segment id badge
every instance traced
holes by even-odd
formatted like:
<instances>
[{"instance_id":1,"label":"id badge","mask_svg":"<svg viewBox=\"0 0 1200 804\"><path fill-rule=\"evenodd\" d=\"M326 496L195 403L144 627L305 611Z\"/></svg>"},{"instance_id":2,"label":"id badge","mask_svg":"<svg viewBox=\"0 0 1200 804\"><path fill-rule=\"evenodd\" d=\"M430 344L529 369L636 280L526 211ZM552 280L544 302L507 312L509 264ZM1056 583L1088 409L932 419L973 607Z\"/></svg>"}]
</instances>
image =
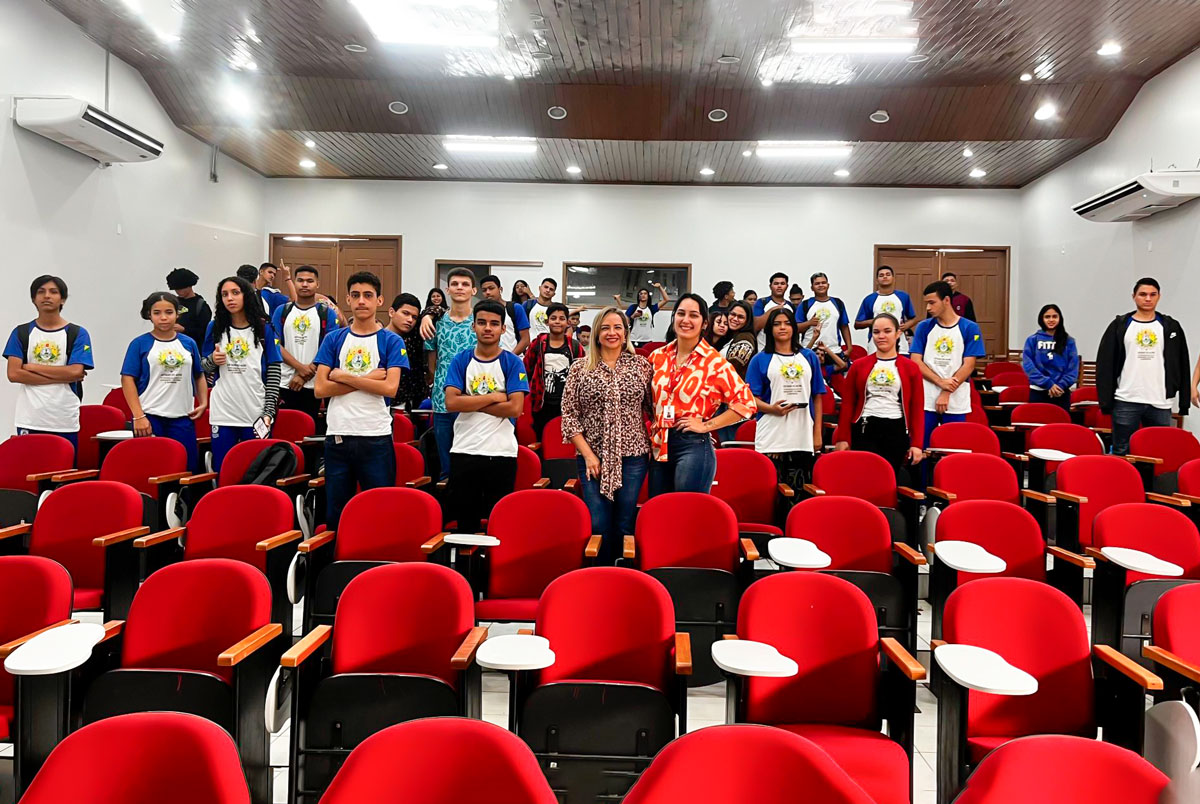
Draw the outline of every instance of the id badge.
<instances>
[{"instance_id":1,"label":"id badge","mask_svg":"<svg viewBox=\"0 0 1200 804\"><path fill-rule=\"evenodd\" d=\"M668 404L663 408L662 423L664 429L670 429L674 427L675 423L675 409L673 404Z\"/></svg>"}]
</instances>

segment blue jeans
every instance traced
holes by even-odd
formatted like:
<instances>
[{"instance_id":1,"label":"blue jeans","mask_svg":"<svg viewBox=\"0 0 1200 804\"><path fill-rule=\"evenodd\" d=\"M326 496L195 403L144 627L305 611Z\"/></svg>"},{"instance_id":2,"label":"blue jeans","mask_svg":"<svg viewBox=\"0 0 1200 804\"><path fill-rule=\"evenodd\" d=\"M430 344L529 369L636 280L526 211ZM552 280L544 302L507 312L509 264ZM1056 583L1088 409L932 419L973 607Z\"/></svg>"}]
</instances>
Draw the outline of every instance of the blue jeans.
<instances>
[{"instance_id":1,"label":"blue jeans","mask_svg":"<svg viewBox=\"0 0 1200 804\"><path fill-rule=\"evenodd\" d=\"M613 565L621 552L624 535L634 533L639 493L647 472L649 460L647 455L623 457L622 462L622 486L615 491L613 500L609 500L600 492L600 478L588 478L584 458L577 457L578 473L582 495L591 515L592 533L601 535L603 539L599 555L600 564Z\"/></svg>"},{"instance_id":2,"label":"blue jeans","mask_svg":"<svg viewBox=\"0 0 1200 804\"><path fill-rule=\"evenodd\" d=\"M359 489L363 491L375 488L394 486L396 473L395 454L391 436L348 436L326 435L324 449L325 465L326 520L327 530L336 530L343 508Z\"/></svg>"},{"instance_id":3,"label":"blue jeans","mask_svg":"<svg viewBox=\"0 0 1200 804\"><path fill-rule=\"evenodd\" d=\"M935 411L926 410L924 413L924 427L925 427L923 448L927 449L929 447L931 432L940 424L963 422L966 420L966 414L954 414L946 413L940 414Z\"/></svg>"},{"instance_id":4,"label":"blue jeans","mask_svg":"<svg viewBox=\"0 0 1200 804\"><path fill-rule=\"evenodd\" d=\"M678 491L689 491L710 494L716 470L716 455L709 435L673 430L669 433L667 446L668 460L663 462L650 460L648 496L654 497L660 494Z\"/></svg>"},{"instance_id":5,"label":"blue jeans","mask_svg":"<svg viewBox=\"0 0 1200 804\"><path fill-rule=\"evenodd\" d=\"M256 437L252 426L223 426L213 425L212 430L212 436L211 447L213 471L219 473L225 456L234 446L244 441L254 440Z\"/></svg>"},{"instance_id":6,"label":"blue jeans","mask_svg":"<svg viewBox=\"0 0 1200 804\"><path fill-rule=\"evenodd\" d=\"M198 447L194 422L189 417L170 418L152 415L148 415L148 420L154 436L168 438L179 442L186 450L188 471L195 473L199 472Z\"/></svg>"},{"instance_id":7,"label":"blue jeans","mask_svg":"<svg viewBox=\"0 0 1200 804\"><path fill-rule=\"evenodd\" d=\"M434 412L433 417L433 424L440 462L440 480L449 478L451 460L450 453L453 441L454 425L458 413L440 413Z\"/></svg>"},{"instance_id":8,"label":"blue jeans","mask_svg":"<svg viewBox=\"0 0 1200 804\"><path fill-rule=\"evenodd\" d=\"M1117 455L1126 455L1129 451L1129 441L1134 432L1144 426L1172 426L1172 414L1170 408L1157 408L1144 403L1134 403L1115 400L1112 409L1112 454Z\"/></svg>"}]
</instances>

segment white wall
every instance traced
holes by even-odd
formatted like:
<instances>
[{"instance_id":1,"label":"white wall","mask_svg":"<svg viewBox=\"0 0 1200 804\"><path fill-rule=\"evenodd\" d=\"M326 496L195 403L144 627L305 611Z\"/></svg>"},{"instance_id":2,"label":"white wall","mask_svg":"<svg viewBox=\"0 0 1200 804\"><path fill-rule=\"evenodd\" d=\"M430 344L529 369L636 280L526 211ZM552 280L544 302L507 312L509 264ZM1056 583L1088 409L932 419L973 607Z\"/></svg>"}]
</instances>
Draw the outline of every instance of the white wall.
<instances>
[{"instance_id":1,"label":"white wall","mask_svg":"<svg viewBox=\"0 0 1200 804\"><path fill-rule=\"evenodd\" d=\"M8 250L3 266L4 292L0 296L0 318L6 339L8 328L35 315L27 294L28 282L41 273L59 274L67 281L70 293L64 314L92 332L97 369L85 384L87 402L99 402L106 390L102 384L116 382L127 342L147 326L137 317L141 299L155 289L165 289L165 273L179 265L189 266L203 278L199 290L211 303L216 281L244 262L257 262L263 257L263 178L223 156L219 161L220 183L208 182L209 151L207 146L174 127L134 68L112 58L109 112L165 143L164 156L152 163L98 169L97 163L12 124L9 115L11 95L74 95L101 107L104 100L104 52L70 21L40 1L0 0L0 151L0 239ZM15 390L0 381L0 434L11 431Z\"/></svg>"},{"instance_id":2,"label":"white wall","mask_svg":"<svg viewBox=\"0 0 1200 804\"><path fill-rule=\"evenodd\" d=\"M403 236L402 287L423 297L433 281L435 260L542 260L545 267L526 276L533 288L543 275L560 277L564 261L692 263L692 289L711 299L711 287L722 278L734 281L738 295L748 286L765 294L769 275L781 269L808 290L807 276L820 269L830 275L834 294L845 299L852 315L871 288L874 244L981 244L1013 247L1013 263L1018 264L1018 191L822 188L706 187L474 183L282 179L267 182L266 231L276 233L335 232Z\"/></svg>"}]
</instances>

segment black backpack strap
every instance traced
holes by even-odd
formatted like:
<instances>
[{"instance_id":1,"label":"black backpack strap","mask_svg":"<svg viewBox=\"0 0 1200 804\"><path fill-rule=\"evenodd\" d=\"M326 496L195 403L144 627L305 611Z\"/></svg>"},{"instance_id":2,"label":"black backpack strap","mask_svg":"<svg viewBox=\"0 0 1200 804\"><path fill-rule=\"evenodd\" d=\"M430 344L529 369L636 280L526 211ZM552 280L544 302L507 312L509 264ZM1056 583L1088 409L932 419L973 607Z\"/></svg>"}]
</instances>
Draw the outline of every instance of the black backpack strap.
<instances>
[{"instance_id":1,"label":"black backpack strap","mask_svg":"<svg viewBox=\"0 0 1200 804\"><path fill-rule=\"evenodd\" d=\"M317 310L319 318L319 328L318 345L322 342L327 332L327 318L329 307L323 303L318 302L317 306Z\"/></svg>"}]
</instances>

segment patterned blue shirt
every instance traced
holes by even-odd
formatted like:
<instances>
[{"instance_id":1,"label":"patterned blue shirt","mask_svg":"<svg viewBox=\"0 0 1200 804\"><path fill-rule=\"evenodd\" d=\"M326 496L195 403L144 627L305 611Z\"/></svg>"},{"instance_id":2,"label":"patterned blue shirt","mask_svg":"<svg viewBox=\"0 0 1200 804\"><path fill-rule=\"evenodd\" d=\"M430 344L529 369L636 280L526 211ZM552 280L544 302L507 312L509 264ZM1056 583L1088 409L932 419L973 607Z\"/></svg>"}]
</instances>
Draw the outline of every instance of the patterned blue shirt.
<instances>
[{"instance_id":1,"label":"patterned blue shirt","mask_svg":"<svg viewBox=\"0 0 1200 804\"><path fill-rule=\"evenodd\" d=\"M431 393L432 410L439 413L446 413L445 390L447 374L451 362L455 356L464 351L473 349L476 343L476 338L472 328L473 316L469 315L466 319L460 322L453 321L448 313L437 322L434 338L425 342L425 351L435 351L437 361Z\"/></svg>"}]
</instances>

